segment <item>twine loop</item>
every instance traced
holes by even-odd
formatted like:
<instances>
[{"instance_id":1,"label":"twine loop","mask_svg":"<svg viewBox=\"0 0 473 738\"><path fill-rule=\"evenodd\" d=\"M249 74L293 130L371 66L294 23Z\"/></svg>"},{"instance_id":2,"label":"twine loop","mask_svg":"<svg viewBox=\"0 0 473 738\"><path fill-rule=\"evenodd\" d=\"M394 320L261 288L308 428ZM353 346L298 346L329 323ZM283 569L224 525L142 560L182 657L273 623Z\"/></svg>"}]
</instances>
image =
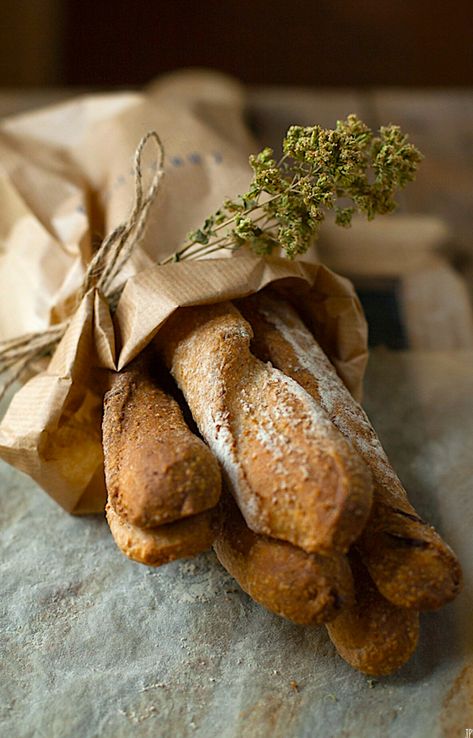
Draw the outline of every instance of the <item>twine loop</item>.
<instances>
[{"instance_id":1,"label":"twine loop","mask_svg":"<svg viewBox=\"0 0 473 738\"><path fill-rule=\"evenodd\" d=\"M134 182L135 188L133 208L127 220L117 226L102 242L89 263L77 296L77 307L88 292L95 287L104 296L112 310L114 311L123 287L113 288L114 281L130 257L134 249L143 239L150 208L156 197L164 171L164 148L156 131L149 131L141 140L134 154ZM10 375L0 389L0 401L8 389L34 361L51 353L64 335L72 319L71 316L65 320L38 332L26 334L15 338L0 341L0 375L10 371ZM147 189L143 187L142 157L144 148L149 141L153 141L157 149L157 155L154 175Z\"/></svg>"}]
</instances>

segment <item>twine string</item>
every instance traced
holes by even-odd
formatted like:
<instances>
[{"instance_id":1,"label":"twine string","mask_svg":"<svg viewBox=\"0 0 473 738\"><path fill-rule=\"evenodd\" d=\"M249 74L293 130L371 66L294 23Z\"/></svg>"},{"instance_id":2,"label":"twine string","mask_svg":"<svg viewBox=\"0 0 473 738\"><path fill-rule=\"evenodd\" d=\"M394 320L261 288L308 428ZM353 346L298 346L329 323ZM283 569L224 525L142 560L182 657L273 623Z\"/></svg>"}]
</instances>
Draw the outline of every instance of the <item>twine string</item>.
<instances>
[{"instance_id":1,"label":"twine string","mask_svg":"<svg viewBox=\"0 0 473 738\"><path fill-rule=\"evenodd\" d=\"M118 225L102 242L89 264L77 297L77 307L90 289L95 287L102 293L112 309L115 308L122 288L112 288L113 283L137 246L143 239L150 208L156 197L164 171L164 148L156 131L150 131L141 140L134 154L134 203L130 214L126 221ZM0 389L0 401L8 389L34 361L51 353L64 335L71 321L72 316L62 322L38 332L0 341L0 375L15 368ZM149 141L153 141L157 149L157 154L152 181L145 191L143 184L142 158L144 148Z\"/></svg>"}]
</instances>

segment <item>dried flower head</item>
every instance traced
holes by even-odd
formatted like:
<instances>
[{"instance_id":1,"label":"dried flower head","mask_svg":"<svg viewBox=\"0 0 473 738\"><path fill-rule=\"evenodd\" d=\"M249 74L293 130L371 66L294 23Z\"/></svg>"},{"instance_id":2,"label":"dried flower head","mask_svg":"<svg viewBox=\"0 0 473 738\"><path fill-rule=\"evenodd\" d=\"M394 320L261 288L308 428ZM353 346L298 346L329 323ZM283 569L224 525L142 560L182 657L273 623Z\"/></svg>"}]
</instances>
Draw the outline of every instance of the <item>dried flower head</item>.
<instances>
[{"instance_id":1,"label":"dried flower head","mask_svg":"<svg viewBox=\"0 0 473 738\"><path fill-rule=\"evenodd\" d=\"M257 254L269 254L278 246L289 259L305 253L317 237L327 211L333 211L337 225L349 227L354 213L362 213L369 219L395 210L395 194L414 178L422 156L397 125L381 127L378 137L353 113L343 121L338 121L334 129L325 129L320 126L290 126L283 142L283 157L277 162L272 149L266 148L249 159L253 177L248 191L234 200L227 200L214 215L209 216L201 228L190 233L184 247L166 261L204 257L221 249L234 251L245 244Z\"/></svg>"}]
</instances>

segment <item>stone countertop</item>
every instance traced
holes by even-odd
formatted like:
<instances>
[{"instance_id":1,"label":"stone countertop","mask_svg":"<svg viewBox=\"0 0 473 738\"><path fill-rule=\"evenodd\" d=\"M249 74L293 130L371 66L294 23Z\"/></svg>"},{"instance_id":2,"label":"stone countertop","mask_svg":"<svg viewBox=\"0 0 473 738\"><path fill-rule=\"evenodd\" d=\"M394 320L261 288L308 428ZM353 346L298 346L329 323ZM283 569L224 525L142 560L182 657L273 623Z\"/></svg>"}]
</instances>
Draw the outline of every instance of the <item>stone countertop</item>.
<instances>
[{"instance_id":1,"label":"stone countertop","mask_svg":"<svg viewBox=\"0 0 473 738\"><path fill-rule=\"evenodd\" d=\"M377 349L372 355L367 379L365 405L419 513L434 523L459 555L464 568L465 588L457 601L437 612L423 614L420 645L413 659L395 676L374 681L352 670L336 654L323 628L304 628L279 619L251 601L219 565L212 553L155 570L130 562L117 551L104 520L98 517L73 518L65 513L30 480L2 463L0 498L1 599L0 624L2 671L0 678L0 734L14 738L113 738L149 736L156 738L333 738L447 738L465 735L465 728L473 728L473 352L437 353L397 353Z\"/></svg>"}]
</instances>

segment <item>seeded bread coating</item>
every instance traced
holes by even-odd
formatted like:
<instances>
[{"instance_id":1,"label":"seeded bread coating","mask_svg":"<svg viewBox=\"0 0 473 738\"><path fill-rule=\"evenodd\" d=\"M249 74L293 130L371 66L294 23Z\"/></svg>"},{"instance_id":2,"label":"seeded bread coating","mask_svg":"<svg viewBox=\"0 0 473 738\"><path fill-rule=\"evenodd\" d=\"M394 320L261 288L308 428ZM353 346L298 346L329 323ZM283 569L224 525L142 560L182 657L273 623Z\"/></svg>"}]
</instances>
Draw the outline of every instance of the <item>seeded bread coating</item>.
<instances>
[{"instance_id":1,"label":"seeded bread coating","mask_svg":"<svg viewBox=\"0 0 473 738\"><path fill-rule=\"evenodd\" d=\"M121 518L142 528L152 527L194 515L216 505L220 495L221 481L218 463L206 445L189 430L177 403L149 378L143 362L139 362L112 377L111 388L104 400L103 439L105 474L110 504Z\"/></svg>"},{"instance_id":2,"label":"seeded bread coating","mask_svg":"<svg viewBox=\"0 0 473 738\"><path fill-rule=\"evenodd\" d=\"M131 524L116 513L109 502L106 507L107 520L113 537L120 550L130 559L151 566L159 566L178 559L191 557L207 550L211 547L218 529L219 521L218 510L211 510L171 523L153 528L143 529Z\"/></svg>"},{"instance_id":3,"label":"seeded bread coating","mask_svg":"<svg viewBox=\"0 0 473 738\"><path fill-rule=\"evenodd\" d=\"M297 383L272 367L256 359L248 350L252 334L250 326L230 303L223 303L179 310L158 335L158 344L202 434L222 466L229 486L249 527L256 532L291 542L309 552L345 552L364 527L371 505L371 477L368 469L344 438L334 427L327 415Z\"/></svg>"},{"instance_id":4,"label":"seeded bread coating","mask_svg":"<svg viewBox=\"0 0 473 738\"><path fill-rule=\"evenodd\" d=\"M315 625L330 621L344 609L354 604L354 593L351 572L347 559L342 555L323 556L316 554L309 554L288 543L256 534L248 528L234 501L230 498L225 501L222 527L214 543L214 549L221 564L237 581L243 590L267 609L296 623L306 625Z\"/></svg>"},{"instance_id":5,"label":"seeded bread coating","mask_svg":"<svg viewBox=\"0 0 473 738\"><path fill-rule=\"evenodd\" d=\"M417 645L419 630L419 615L417 611L397 607L383 597L376 588L367 571L356 557L350 556L355 585L356 603L352 608L343 611L334 621L327 624L327 631L339 655L353 667L369 675L382 676L395 672L411 657Z\"/></svg>"},{"instance_id":6,"label":"seeded bread coating","mask_svg":"<svg viewBox=\"0 0 473 738\"><path fill-rule=\"evenodd\" d=\"M376 434L363 410L347 390L324 353L292 307L280 297L265 293L259 293L237 303L252 327L255 335L252 348L258 357L271 363L299 383L328 414L333 423L346 438L371 470L374 483L373 505L368 523L357 544L363 560L381 593L394 604L415 609L435 609L453 599L461 588L461 567L453 552L432 527L420 518L408 500L406 492L391 466Z\"/></svg>"}]
</instances>

